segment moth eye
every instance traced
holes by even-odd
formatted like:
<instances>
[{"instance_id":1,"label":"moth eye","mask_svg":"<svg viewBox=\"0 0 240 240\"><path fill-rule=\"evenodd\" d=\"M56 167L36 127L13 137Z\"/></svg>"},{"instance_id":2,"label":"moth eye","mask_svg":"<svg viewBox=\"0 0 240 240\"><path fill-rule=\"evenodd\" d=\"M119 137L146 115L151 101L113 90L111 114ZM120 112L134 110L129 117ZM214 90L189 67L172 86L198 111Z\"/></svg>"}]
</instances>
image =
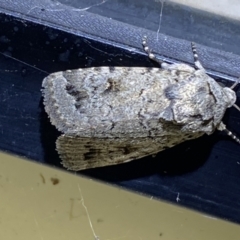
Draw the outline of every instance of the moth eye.
<instances>
[{"instance_id":1,"label":"moth eye","mask_svg":"<svg viewBox=\"0 0 240 240\"><path fill-rule=\"evenodd\" d=\"M228 107L230 107L234 105L236 101L236 93L231 89L226 87L224 88L223 89L223 90L225 94L228 104Z\"/></svg>"}]
</instances>

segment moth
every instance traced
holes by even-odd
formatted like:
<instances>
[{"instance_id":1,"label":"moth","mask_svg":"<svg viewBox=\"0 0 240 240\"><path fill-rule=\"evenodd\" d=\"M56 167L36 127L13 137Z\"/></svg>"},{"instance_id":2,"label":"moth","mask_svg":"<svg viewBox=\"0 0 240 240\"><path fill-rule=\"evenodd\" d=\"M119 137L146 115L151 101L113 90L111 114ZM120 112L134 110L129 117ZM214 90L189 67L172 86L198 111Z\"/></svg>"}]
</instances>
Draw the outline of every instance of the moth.
<instances>
[{"instance_id":1,"label":"moth","mask_svg":"<svg viewBox=\"0 0 240 240\"><path fill-rule=\"evenodd\" d=\"M163 150L174 146L187 140L198 138L204 134L211 134L216 130L224 131L239 143L240 141L223 124L222 119L227 108L235 105L236 93L232 90L236 83L230 88L221 86L208 75L198 59L196 48L192 45L195 67L182 63L168 64L159 60L149 49L146 37L144 37L142 44L150 59L159 63L161 68L129 67L101 67L83 68L53 73L46 77L42 82L43 90L44 106L52 124L63 133L56 141L56 148L62 161L63 166L74 171L123 163L149 155L153 155Z\"/></svg>"}]
</instances>

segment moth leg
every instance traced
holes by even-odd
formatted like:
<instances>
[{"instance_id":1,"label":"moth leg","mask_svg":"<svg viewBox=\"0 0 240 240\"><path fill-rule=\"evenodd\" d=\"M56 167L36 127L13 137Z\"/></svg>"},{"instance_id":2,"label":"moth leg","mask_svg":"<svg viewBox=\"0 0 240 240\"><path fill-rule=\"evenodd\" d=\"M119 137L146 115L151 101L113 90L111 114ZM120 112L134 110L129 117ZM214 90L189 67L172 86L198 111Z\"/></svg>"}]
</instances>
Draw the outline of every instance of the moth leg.
<instances>
[{"instance_id":1,"label":"moth leg","mask_svg":"<svg viewBox=\"0 0 240 240\"><path fill-rule=\"evenodd\" d=\"M221 131L227 132L225 133L238 143L240 144L240 139L236 136L229 130L226 128L225 124L222 123L222 121L218 127L218 130Z\"/></svg>"},{"instance_id":2,"label":"moth leg","mask_svg":"<svg viewBox=\"0 0 240 240\"><path fill-rule=\"evenodd\" d=\"M235 136L232 132L227 129L223 130L226 132L228 136L229 136L238 143L240 144L240 139Z\"/></svg>"},{"instance_id":3,"label":"moth leg","mask_svg":"<svg viewBox=\"0 0 240 240\"><path fill-rule=\"evenodd\" d=\"M142 43L144 51L148 54L148 57L152 60L156 62L160 65L161 68L162 66L162 65L164 62L157 58L151 51L147 43L147 36L144 36L142 40Z\"/></svg>"},{"instance_id":4,"label":"moth leg","mask_svg":"<svg viewBox=\"0 0 240 240\"><path fill-rule=\"evenodd\" d=\"M193 42L191 43L192 49L194 60L194 64L196 69L202 70L206 71L205 70L201 63L200 63L196 48L195 43Z\"/></svg>"}]
</instances>

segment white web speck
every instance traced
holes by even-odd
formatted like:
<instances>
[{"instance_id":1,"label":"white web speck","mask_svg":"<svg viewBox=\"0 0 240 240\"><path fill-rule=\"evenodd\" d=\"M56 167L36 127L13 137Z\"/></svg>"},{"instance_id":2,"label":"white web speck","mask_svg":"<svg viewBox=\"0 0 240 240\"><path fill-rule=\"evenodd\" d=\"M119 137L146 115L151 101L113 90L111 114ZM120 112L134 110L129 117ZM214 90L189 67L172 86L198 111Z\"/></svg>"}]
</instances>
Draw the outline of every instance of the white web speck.
<instances>
[{"instance_id":1,"label":"white web speck","mask_svg":"<svg viewBox=\"0 0 240 240\"><path fill-rule=\"evenodd\" d=\"M94 230L90 216L87 208L84 202L84 200L81 189L78 183L78 187L81 197L81 201L82 205L84 208L88 218L89 224L94 236L94 240L100 240L100 239L96 234Z\"/></svg>"},{"instance_id":2,"label":"white web speck","mask_svg":"<svg viewBox=\"0 0 240 240\"><path fill-rule=\"evenodd\" d=\"M181 201L180 200L179 195L180 197L180 193L178 193L176 199L177 202Z\"/></svg>"},{"instance_id":3,"label":"white web speck","mask_svg":"<svg viewBox=\"0 0 240 240\"><path fill-rule=\"evenodd\" d=\"M157 42L159 39L159 35L161 27L162 17L164 2L166 1L163 0L158 1L161 3L161 8L159 16L159 24L157 32Z\"/></svg>"}]
</instances>

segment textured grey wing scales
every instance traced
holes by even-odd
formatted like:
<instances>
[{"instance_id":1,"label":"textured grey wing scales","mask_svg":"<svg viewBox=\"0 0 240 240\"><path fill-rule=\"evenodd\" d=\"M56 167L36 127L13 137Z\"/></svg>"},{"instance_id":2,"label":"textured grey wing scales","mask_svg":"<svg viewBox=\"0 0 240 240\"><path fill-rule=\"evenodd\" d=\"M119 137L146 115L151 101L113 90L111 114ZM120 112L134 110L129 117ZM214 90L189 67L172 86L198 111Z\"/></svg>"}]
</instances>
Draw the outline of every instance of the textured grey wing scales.
<instances>
[{"instance_id":1,"label":"textured grey wing scales","mask_svg":"<svg viewBox=\"0 0 240 240\"><path fill-rule=\"evenodd\" d=\"M64 167L68 169L76 171L91 168L101 167L111 165L128 162L148 155L155 154L158 152L163 150L174 143L169 143L166 137L159 139L144 138L122 139L91 138L71 137L73 136L61 135L57 140L56 146Z\"/></svg>"}]
</instances>

